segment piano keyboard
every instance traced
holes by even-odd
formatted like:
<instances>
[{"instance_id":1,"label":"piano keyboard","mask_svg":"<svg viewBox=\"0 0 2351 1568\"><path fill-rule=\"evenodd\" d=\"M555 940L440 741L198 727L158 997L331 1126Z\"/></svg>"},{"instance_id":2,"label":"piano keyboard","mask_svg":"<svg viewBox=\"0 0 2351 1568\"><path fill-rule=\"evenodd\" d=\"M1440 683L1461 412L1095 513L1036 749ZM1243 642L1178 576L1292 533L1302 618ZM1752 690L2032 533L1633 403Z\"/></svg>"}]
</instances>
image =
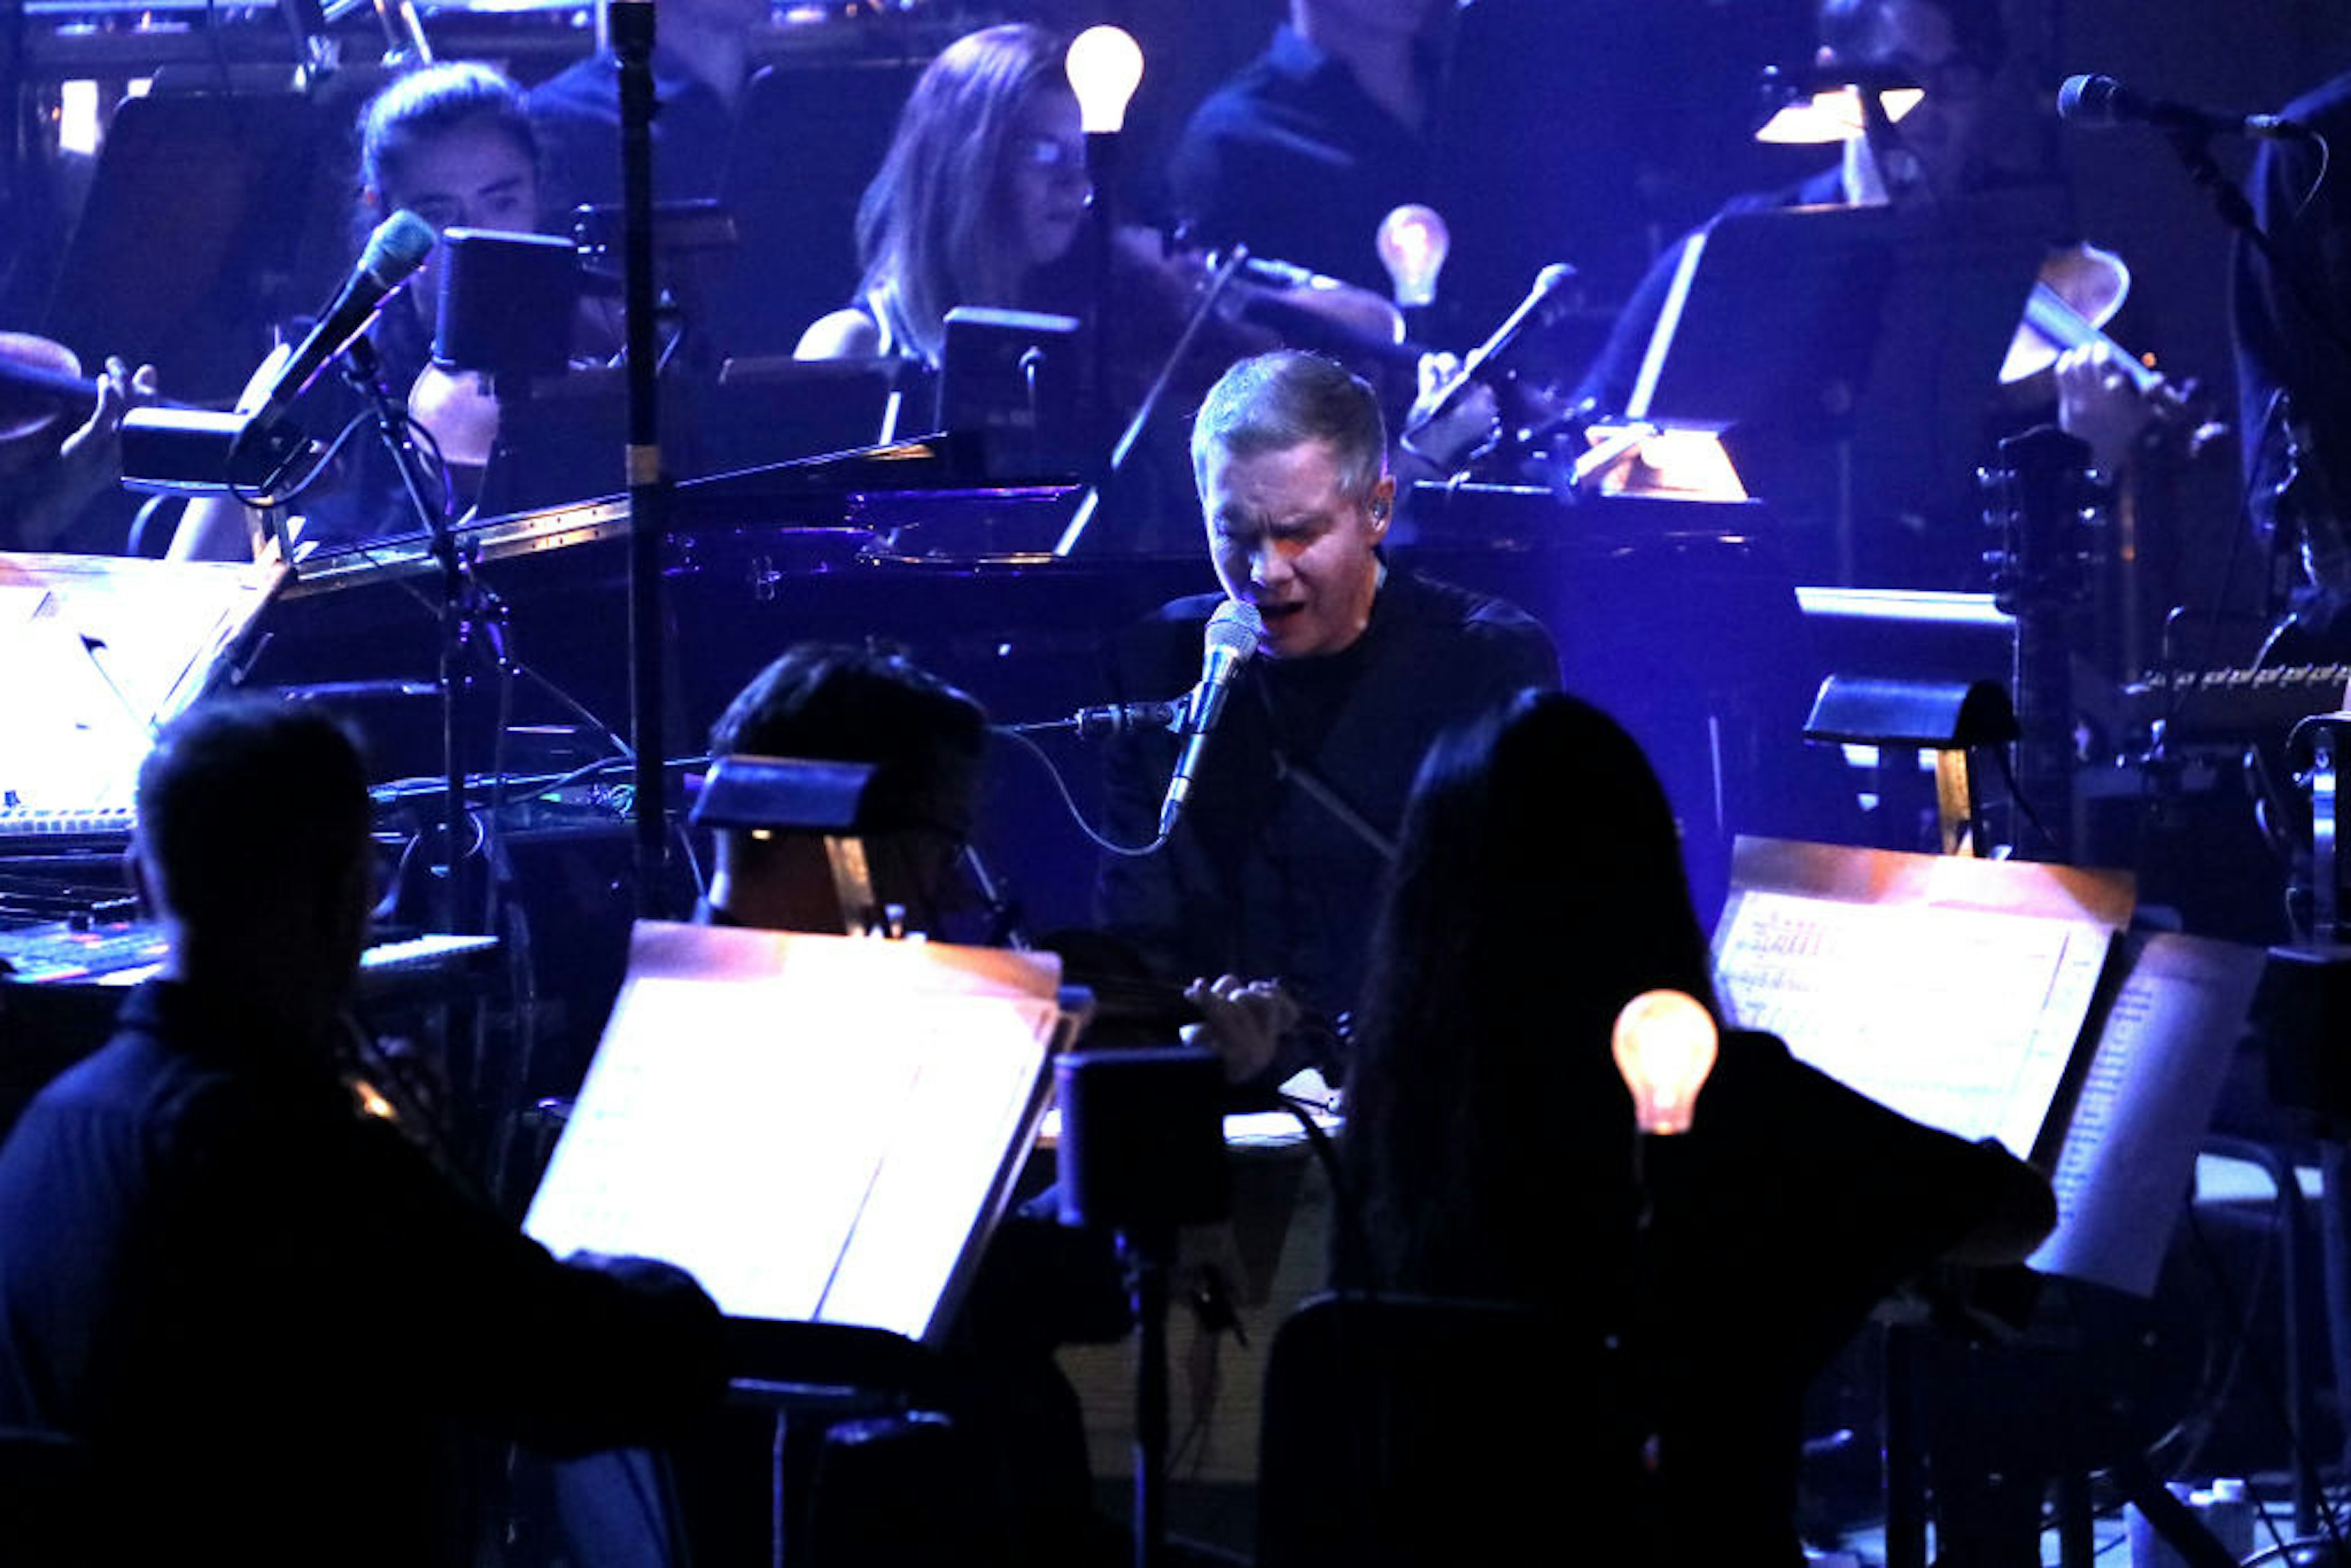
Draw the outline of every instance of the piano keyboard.
<instances>
[{"instance_id":1,"label":"piano keyboard","mask_svg":"<svg viewBox=\"0 0 2351 1568\"><path fill-rule=\"evenodd\" d=\"M132 808L54 809L0 805L0 846L17 840L49 840L66 838L129 840L134 819Z\"/></svg>"},{"instance_id":2,"label":"piano keyboard","mask_svg":"<svg viewBox=\"0 0 2351 1568\"><path fill-rule=\"evenodd\" d=\"M158 972L167 946L157 926L141 922L107 924L78 930L59 923L0 933L0 974L18 984L80 984L116 988L131 988ZM500 945L495 936L425 934L372 946L361 956L361 991L371 984L448 967L493 951Z\"/></svg>"}]
</instances>

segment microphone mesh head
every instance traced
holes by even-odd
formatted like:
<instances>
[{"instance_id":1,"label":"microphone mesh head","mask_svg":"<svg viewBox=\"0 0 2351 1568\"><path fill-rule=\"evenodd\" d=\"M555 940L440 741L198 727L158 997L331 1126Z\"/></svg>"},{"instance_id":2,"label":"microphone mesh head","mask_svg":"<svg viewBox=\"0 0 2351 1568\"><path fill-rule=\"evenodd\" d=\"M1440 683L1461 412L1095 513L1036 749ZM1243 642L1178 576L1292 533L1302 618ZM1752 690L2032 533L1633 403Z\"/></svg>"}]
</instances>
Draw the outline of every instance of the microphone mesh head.
<instances>
[{"instance_id":1,"label":"microphone mesh head","mask_svg":"<svg viewBox=\"0 0 2351 1568\"><path fill-rule=\"evenodd\" d=\"M2085 73L2067 78L2059 89L2056 106L2060 119L2094 124L2110 123L2116 119L2121 86L2113 77Z\"/></svg>"},{"instance_id":2,"label":"microphone mesh head","mask_svg":"<svg viewBox=\"0 0 2351 1568\"><path fill-rule=\"evenodd\" d=\"M400 209L371 233L360 261L360 268L388 285L401 279L422 265L437 242L437 233L430 223L408 209Z\"/></svg>"},{"instance_id":3,"label":"microphone mesh head","mask_svg":"<svg viewBox=\"0 0 2351 1568\"><path fill-rule=\"evenodd\" d=\"M1212 614L1204 632L1206 649L1210 652L1223 652L1237 659L1246 659L1253 653L1264 630L1262 617L1255 606L1228 599L1219 605Z\"/></svg>"}]
</instances>

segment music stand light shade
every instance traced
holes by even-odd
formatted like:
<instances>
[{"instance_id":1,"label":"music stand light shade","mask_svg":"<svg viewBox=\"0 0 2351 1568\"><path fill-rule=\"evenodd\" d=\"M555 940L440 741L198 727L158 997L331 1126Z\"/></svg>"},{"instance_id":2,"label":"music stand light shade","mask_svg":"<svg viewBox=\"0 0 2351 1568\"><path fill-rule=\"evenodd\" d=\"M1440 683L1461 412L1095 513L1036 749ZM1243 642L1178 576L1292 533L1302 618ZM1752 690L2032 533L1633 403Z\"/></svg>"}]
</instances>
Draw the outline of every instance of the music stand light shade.
<instances>
[{"instance_id":1,"label":"music stand light shade","mask_svg":"<svg viewBox=\"0 0 2351 1568\"><path fill-rule=\"evenodd\" d=\"M1647 496L1708 503L1740 502L1750 498L1721 431L1693 426L1673 427L1593 425L1587 429L1587 439L1602 465L1597 473L1599 493L1604 496ZM1613 453L1601 454L1602 447L1614 445Z\"/></svg>"},{"instance_id":2,"label":"music stand light shade","mask_svg":"<svg viewBox=\"0 0 2351 1568\"><path fill-rule=\"evenodd\" d=\"M872 765L737 755L716 759L703 784L689 818L694 826L749 831L851 834L879 831L890 824L874 821L872 782L879 770Z\"/></svg>"},{"instance_id":3,"label":"music stand light shade","mask_svg":"<svg viewBox=\"0 0 2351 1568\"><path fill-rule=\"evenodd\" d=\"M262 426L249 414L150 406L127 411L120 425L121 483L128 491L167 496L204 496L237 490L248 495L271 490L287 479L308 445L302 430L287 420Z\"/></svg>"},{"instance_id":4,"label":"music stand light shade","mask_svg":"<svg viewBox=\"0 0 2351 1568\"><path fill-rule=\"evenodd\" d=\"M1759 123L1753 138L1759 141L1793 145L1840 143L1864 136L1868 126L1864 94L1876 93L1888 123L1897 123L1923 100L1924 91L1914 84L1883 79L1859 82L1848 78L1856 73L1832 67L1792 72L1775 68L1765 69L1759 86Z\"/></svg>"},{"instance_id":5,"label":"music stand light shade","mask_svg":"<svg viewBox=\"0 0 2351 1568\"><path fill-rule=\"evenodd\" d=\"M1073 38L1065 57L1065 69L1071 89L1080 102L1082 128L1088 135L1114 134L1123 131L1125 113L1144 75L1144 57L1138 43L1124 29L1107 24L1089 27Z\"/></svg>"},{"instance_id":6,"label":"music stand light shade","mask_svg":"<svg viewBox=\"0 0 2351 1568\"><path fill-rule=\"evenodd\" d=\"M1222 1116L1226 1092L1221 1069L1213 1052L1189 1046L1069 1052L1055 1060L1055 1094L1063 1117L1057 1155L1060 1218L1063 1226L1093 1227L1147 1234L1225 1218L1230 1210L1230 1192Z\"/></svg>"},{"instance_id":7,"label":"music stand light shade","mask_svg":"<svg viewBox=\"0 0 2351 1568\"><path fill-rule=\"evenodd\" d=\"M2018 722L2005 690L1997 682L1927 682L1832 674L1823 681L1803 728L1807 741L1952 752L2011 742L2019 737Z\"/></svg>"},{"instance_id":8,"label":"music stand light shade","mask_svg":"<svg viewBox=\"0 0 2351 1568\"><path fill-rule=\"evenodd\" d=\"M1674 1135L1688 1131L1697 1097L1712 1070L1719 1054L1719 1031L1711 1014L1694 998L1679 991L1659 989L1637 995L1620 1010L1611 1035L1614 1062L1635 1101L1636 1124L1645 1134Z\"/></svg>"},{"instance_id":9,"label":"music stand light shade","mask_svg":"<svg viewBox=\"0 0 2351 1568\"><path fill-rule=\"evenodd\" d=\"M568 366L572 319L579 287L576 255L570 241L540 235L452 227L441 236L439 266L440 302L433 358L443 366L501 376L537 377L561 373Z\"/></svg>"}]
</instances>

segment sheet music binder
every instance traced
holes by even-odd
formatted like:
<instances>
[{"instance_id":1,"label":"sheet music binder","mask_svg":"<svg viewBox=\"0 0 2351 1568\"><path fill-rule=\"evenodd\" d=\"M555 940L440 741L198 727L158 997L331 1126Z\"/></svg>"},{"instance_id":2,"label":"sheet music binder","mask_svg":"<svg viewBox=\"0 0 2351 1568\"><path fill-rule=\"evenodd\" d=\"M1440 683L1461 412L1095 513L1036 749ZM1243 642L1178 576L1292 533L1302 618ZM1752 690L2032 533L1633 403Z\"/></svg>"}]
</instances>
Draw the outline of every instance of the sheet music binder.
<instances>
[{"instance_id":1,"label":"sheet music binder","mask_svg":"<svg viewBox=\"0 0 2351 1568\"><path fill-rule=\"evenodd\" d=\"M821 1322L880 1328L934 1343L948 1325L1036 1132L1050 1087L1049 1057L1069 1024L1058 1003L1059 960L1051 956L903 941L640 922L634 932L628 974L580 1096L525 1220L525 1230L560 1255L575 1250L660 1257L694 1273L730 1318L756 1322Z\"/></svg>"},{"instance_id":2,"label":"sheet music binder","mask_svg":"<svg viewBox=\"0 0 2351 1568\"><path fill-rule=\"evenodd\" d=\"M1742 838L1735 848L1732 894L1715 937L1715 965L1725 1008L1739 1024L1780 1034L1798 1058L1910 1118L1967 1138L1993 1138L2048 1173L2058 1194L2059 1226L2029 1263L2045 1271L2148 1296L2262 965L2260 950L2173 935L2125 935L2134 896L2126 876L2051 866Z\"/></svg>"}]
</instances>

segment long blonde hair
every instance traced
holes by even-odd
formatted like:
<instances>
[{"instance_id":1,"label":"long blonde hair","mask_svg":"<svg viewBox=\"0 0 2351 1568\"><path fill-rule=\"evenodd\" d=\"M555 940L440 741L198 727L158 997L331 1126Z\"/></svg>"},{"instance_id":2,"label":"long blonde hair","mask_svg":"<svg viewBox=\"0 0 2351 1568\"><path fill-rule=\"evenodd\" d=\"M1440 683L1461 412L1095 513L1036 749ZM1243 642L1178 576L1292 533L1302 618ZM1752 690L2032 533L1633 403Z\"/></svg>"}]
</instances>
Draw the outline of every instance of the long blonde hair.
<instances>
[{"instance_id":1,"label":"long blonde hair","mask_svg":"<svg viewBox=\"0 0 2351 1568\"><path fill-rule=\"evenodd\" d=\"M990 27L958 38L936 57L919 78L900 118L891 148L862 201L857 220L863 303L875 313L887 340L935 364L941 355L946 311L958 305L1018 305L1028 270L1005 185L1015 121L1034 94L1061 85L1062 41L1044 28L1020 23Z\"/></svg>"}]
</instances>

